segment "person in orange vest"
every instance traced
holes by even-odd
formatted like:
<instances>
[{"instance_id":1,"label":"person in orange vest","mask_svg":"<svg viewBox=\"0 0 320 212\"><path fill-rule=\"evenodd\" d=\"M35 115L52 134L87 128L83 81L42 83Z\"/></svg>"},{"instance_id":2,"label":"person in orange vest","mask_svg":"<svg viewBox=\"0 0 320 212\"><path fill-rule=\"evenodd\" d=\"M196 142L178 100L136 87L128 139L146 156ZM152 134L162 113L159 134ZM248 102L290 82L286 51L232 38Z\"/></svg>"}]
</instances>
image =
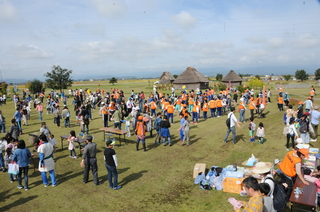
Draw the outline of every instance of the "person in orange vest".
<instances>
[{"instance_id":1,"label":"person in orange vest","mask_svg":"<svg viewBox=\"0 0 320 212\"><path fill-rule=\"evenodd\" d=\"M192 110L192 116L193 114L192 118L192 122L190 123L193 123L198 124L198 120L200 111L200 104L196 101L194 104L194 106ZM195 120L196 122L193 121Z\"/></svg>"},{"instance_id":2,"label":"person in orange vest","mask_svg":"<svg viewBox=\"0 0 320 212\"><path fill-rule=\"evenodd\" d=\"M167 107L169 104L168 100L163 98L164 102L163 100L163 107L164 115L167 115Z\"/></svg>"},{"instance_id":3,"label":"person in orange vest","mask_svg":"<svg viewBox=\"0 0 320 212\"><path fill-rule=\"evenodd\" d=\"M311 100L312 102L315 94L315 91L313 87L312 87L309 93L311 97Z\"/></svg>"},{"instance_id":4,"label":"person in orange vest","mask_svg":"<svg viewBox=\"0 0 320 212\"><path fill-rule=\"evenodd\" d=\"M108 127L108 115L109 113L107 105L103 102L102 101L100 105L102 106L101 113L103 117L103 119L104 127Z\"/></svg>"},{"instance_id":5,"label":"person in orange vest","mask_svg":"<svg viewBox=\"0 0 320 212\"><path fill-rule=\"evenodd\" d=\"M189 113L193 112L194 102L193 98L190 94L188 101L188 111Z\"/></svg>"},{"instance_id":6,"label":"person in orange vest","mask_svg":"<svg viewBox=\"0 0 320 212\"><path fill-rule=\"evenodd\" d=\"M171 118L171 122L173 125L174 122L173 117L174 111L174 107L170 102L169 105L166 106L167 115L169 122Z\"/></svg>"},{"instance_id":7,"label":"person in orange vest","mask_svg":"<svg viewBox=\"0 0 320 212\"><path fill-rule=\"evenodd\" d=\"M282 94L279 94L277 101L278 99L278 107L279 111L283 111L283 106L284 100Z\"/></svg>"},{"instance_id":8,"label":"person in orange vest","mask_svg":"<svg viewBox=\"0 0 320 212\"><path fill-rule=\"evenodd\" d=\"M135 132L137 136L136 145L136 151L140 150L139 149L139 144L141 140L142 142L142 143L144 151L147 151L145 142L146 128L145 123L143 121L143 116L139 116L138 119L138 123L137 121Z\"/></svg>"},{"instance_id":9,"label":"person in orange vest","mask_svg":"<svg viewBox=\"0 0 320 212\"><path fill-rule=\"evenodd\" d=\"M297 175L304 185L309 185L309 184L304 178L301 172L302 161L306 158L309 158L308 153L309 155L309 153L308 149L302 148L297 151L295 150L288 152L279 166L279 168L281 171L280 177L283 183L284 181L288 186L286 190L287 192L288 197L290 197L295 182L295 178Z\"/></svg>"},{"instance_id":10,"label":"person in orange vest","mask_svg":"<svg viewBox=\"0 0 320 212\"><path fill-rule=\"evenodd\" d=\"M203 117L206 121L207 117L207 114L209 106L208 105L207 100L204 100L204 102L202 108L203 113Z\"/></svg>"},{"instance_id":11,"label":"person in orange vest","mask_svg":"<svg viewBox=\"0 0 320 212\"><path fill-rule=\"evenodd\" d=\"M219 96L217 100L216 101L217 110L218 112L218 116L217 117L223 116L222 115L222 100L220 96Z\"/></svg>"},{"instance_id":12,"label":"person in orange vest","mask_svg":"<svg viewBox=\"0 0 320 212\"><path fill-rule=\"evenodd\" d=\"M250 117L253 121L254 119L254 110L257 109L255 103L255 101L253 100L249 102L249 107L251 116Z\"/></svg>"},{"instance_id":13,"label":"person in orange vest","mask_svg":"<svg viewBox=\"0 0 320 212\"><path fill-rule=\"evenodd\" d=\"M153 116L156 117L157 117L156 113L157 105L154 99L152 99L152 101L150 105L151 109L151 116L155 115Z\"/></svg>"},{"instance_id":14,"label":"person in orange vest","mask_svg":"<svg viewBox=\"0 0 320 212\"><path fill-rule=\"evenodd\" d=\"M211 118L216 117L216 99L213 99L209 101L209 106L211 114Z\"/></svg>"},{"instance_id":15,"label":"person in orange vest","mask_svg":"<svg viewBox=\"0 0 320 212\"><path fill-rule=\"evenodd\" d=\"M186 102L187 98L187 97L185 93L183 92L181 92L182 105L183 104L187 104L187 100Z\"/></svg>"},{"instance_id":16,"label":"person in orange vest","mask_svg":"<svg viewBox=\"0 0 320 212\"><path fill-rule=\"evenodd\" d=\"M180 97L179 96L175 103L175 110L180 112L181 110L182 98Z\"/></svg>"},{"instance_id":17,"label":"person in orange vest","mask_svg":"<svg viewBox=\"0 0 320 212\"><path fill-rule=\"evenodd\" d=\"M246 122L246 118L245 113L247 109L246 110L245 103L242 101L241 101L238 108L239 108L240 117L239 120L241 122Z\"/></svg>"}]
</instances>

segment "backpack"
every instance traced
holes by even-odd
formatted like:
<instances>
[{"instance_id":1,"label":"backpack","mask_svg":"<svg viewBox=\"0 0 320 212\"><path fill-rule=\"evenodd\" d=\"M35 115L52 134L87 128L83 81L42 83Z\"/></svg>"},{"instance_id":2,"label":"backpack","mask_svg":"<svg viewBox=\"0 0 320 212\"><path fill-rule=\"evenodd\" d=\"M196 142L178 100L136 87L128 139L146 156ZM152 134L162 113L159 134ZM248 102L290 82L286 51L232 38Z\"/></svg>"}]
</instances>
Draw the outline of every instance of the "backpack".
<instances>
[{"instance_id":1,"label":"backpack","mask_svg":"<svg viewBox=\"0 0 320 212\"><path fill-rule=\"evenodd\" d=\"M229 116L228 117L226 121L226 125L229 129L230 128L231 122L230 118L232 114Z\"/></svg>"},{"instance_id":2,"label":"backpack","mask_svg":"<svg viewBox=\"0 0 320 212\"><path fill-rule=\"evenodd\" d=\"M280 211L284 210L285 207L287 202L286 199L287 199L287 195L284 188L281 183L282 182L276 181L272 178L270 177L265 178L273 181L274 183L273 200L273 204L274 208L276 211Z\"/></svg>"},{"instance_id":3,"label":"backpack","mask_svg":"<svg viewBox=\"0 0 320 212\"><path fill-rule=\"evenodd\" d=\"M252 122L251 125L251 130L254 131L256 130L256 124Z\"/></svg>"},{"instance_id":4,"label":"backpack","mask_svg":"<svg viewBox=\"0 0 320 212\"><path fill-rule=\"evenodd\" d=\"M158 131L160 128L160 126L161 118L156 118L155 122L154 123L154 129Z\"/></svg>"},{"instance_id":5,"label":"backpack","mask_svg":"<svg viewBox=\"0 0 320 212\"><path fill-rule=\"evenodd\" d=\"M300 130L299 128L300 133L305 133L309 131L308 126L308 121L302 120L300 122Z\"/></svg>"}]
</instances>

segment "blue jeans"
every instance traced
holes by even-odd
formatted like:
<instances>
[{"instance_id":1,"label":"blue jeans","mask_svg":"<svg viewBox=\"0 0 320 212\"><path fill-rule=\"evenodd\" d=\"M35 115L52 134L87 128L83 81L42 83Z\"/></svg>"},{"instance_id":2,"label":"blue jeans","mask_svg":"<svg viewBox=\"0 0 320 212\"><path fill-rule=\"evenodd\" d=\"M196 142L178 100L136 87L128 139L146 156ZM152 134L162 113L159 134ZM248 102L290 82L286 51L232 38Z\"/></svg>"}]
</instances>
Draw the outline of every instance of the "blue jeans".
<instances>
[{"instance_id":1,"label":"blue jeans","mask_svg":"<svg viewBox=\"0 0 320 212\"><path fill-rule=\"evenodd\" d=\"M203 111L203 118L206 119L207 119L207 111Z\"/></svg>"},{"instance_id":2,"label":"blue jeans","mask_svg":"<svg viewBox=\"0 0 320 212\"><path fill-rule=\"evenodd\" d=\"M49 171L50 177L52 184L52 185L56 185L57 183L56 181L54 169ZM41 174L42 180L44 185L45 183L45 185L49 183L48 181L47 174L46 172L41 172Z\"/></svg>"},{"instance_id":3,"label":"blue jeans","mask_svg":"<svg viewBox=\"0 0 320 212\"><path fill-rule=\"evenodd\" d=\"M64 120L64 126L66 129L67 125L70 129L70 117L66 117Z\"/></svg>"},{"instance_id":4,"label":"blue jeans","mask_svg":"<svg viewBox=\"0 0 320 212\"><path fill-rule=\"evenodd\" d=\"M88 114L88 118L91 119L92 119L92 115L91 110L87 110Z\"/></svg>"},{"instance_id":5,"label":"blue jeans","mask_svg":"<svg viewBox=\"0 0 320 212\"><path fill-rule=\"evenodd\" d=\"M108 114L103 114L104 126L104 127L108 127Z\"/></svg>"},{"instance_id":6,"label":"blue jeans","mask_svg":"<svg viewBox=\"0 0 320 212\"><path fill-rule=\"evenodd\" d=\"M25 166L27 167L19 167L18 180L18 184L19 188L21 186L22 188L22 182L21 184L22 178L22 171L24 175L24 181L25 183L24 188L27 189L28 187L28 176L29 166Z\"/></svg>"},{"instance_id":7,"label":"blue jeans","mask_svg":"<svg viewBox=\"0 0 320 212\"><path fill-rule=\"evenodd\" d=\"M246 122L245 111L245 109L241 109L240 112L240 120L238 121L242 122Z\"/></svg>"},{"instance_id":8,"label":"blue jeans","mask_svg":"<svg viewBox=\"0 0 320 212\"><path fill-rule=\"evenodd\" d=\"M114 128L119 128L117 129L121 130L121 126L120 122L114 122Z\"/></svg>"},{"instance_id":9,"label":"blue jeans","mask_svg":"<svg viewBox=\"0 0 320 212\"><path fill-rule=\"evenodd\" d=\"M227 140L230 133L231 131L232 133L233 139L233 143L236 143L236 130L235 126L228 128L224 141L226 143Z\"/></svg>"},{"instance_id":10,"label":"blue jeans","mask_svg":"<svg viewBox=\"0 0 320 212\"><path fill-rule=\"evenodd\" d=\"M2 133L6 133L6 128L4 123L1 123L0 125L1 131Z\"/></svg>"},{"instance_id":11,"label":"blue jeans","mask_svg":"<svg viewBox=\"0 0 320 212\"><path fill-rule=\"evenodd\" d=\"M222 116L222 107L217 107L218 112L218 116Z\"/></svg>"},{"instance_id":12,"label":"blue jeans","mask_svg":"<svg viewBox=\"0 0 320 212\"><path fill-rule=\"evenodd\" d=\"M0 156L0 168L4 168L4 161L3 156L1 151Z\"/></svg>"},{"instance_id":13,"label":"blue jeans","mask_svg":"<svg viewBox=\"0 0 320 212\"><path fill-rule=\"evenodd\" d=\"M156 117L157 117L156 113L156 109L151 109L151 116L155 115L153 116Z\"/></svg>"},{"instance_id":14,"label":"blue jeans","mask_svg":"<svg viewBox=\"0 0 320 212\"><path fill-rule=\"evenodd\" d=\"M39 120L42 121L43 121L42 114L42 112L40 111L38 111L39 116Z\"/></svg>"},{"instance_id":15,"label":"blue jeans","mask_svg":"<svg viewBox=\"0 0 320 212\"><path fill-rule=\"evenodd\" d=\"M211 115L211 119L212 117L216 117L216 113L215 115L216 111L216 108L210 108Z\"/></svg>"},{"instance_id":16,"label":"blue jeans","mask_svg":"<svg viewBox=\"0 0 320 212\"><path fill-rule=\"evenodd\" d=\"M107 165L105 165L108 172L108 176L109 186L113 188L118 186L118 173L116 167L117 166L110 166L106 164ZM112 181L112 176L114 179L113 183Z\"/></svg>"},{"instance_id":17,"label":"blue jeans","mask_svg":"<svg viewBox=\"0 0 320 212\"><path fill-rule=\"evenodd\" d=\"M85 124L83 124L82 127L81 131L84 133L89 134L89 126Z\"/></svg>"},{"instance_id":18,"label":"blue jeans","mask_svg":"<svg viewBox=\"0 0 320 212\"><path fill-rule=\"evenodd\" d=\"M197 123L198 121L198 113L196 112L192 112L193 116L192 117L192 121L193 123L195 119Z\"/></svg>"},{"instance_id":19,"label":"blue jeans","mask_svg":"<svg viewBox=\"0 0 320 212\"><path fill-rule=\"evenodd\" d=\"M173 118L173 113L167 113L167 117L170 122L170 117L171 119L171 123L174 123Z\"/></svg>"},{"instance_id":20,"label":"blue jeans","mask_svg":"<svg viewBox=\"0 0 320 212\"><path fill-rule=\"evenodd\" d=\"M179 130L180 134L180 140L182 141L184 137L184 131L181 129Z\"/></svg>"},{"instance_id":21,"label":"blue jeans","mask_svg":"<svg viewBox=\"0 0 320 212\"><path fill-rule=\"evenodd\" d=\"M137 138L136 143L139 143L141 140L144 145L145 143L145 139L146 138L142 139L138 137Z\"/></svg>"}]
</instances>

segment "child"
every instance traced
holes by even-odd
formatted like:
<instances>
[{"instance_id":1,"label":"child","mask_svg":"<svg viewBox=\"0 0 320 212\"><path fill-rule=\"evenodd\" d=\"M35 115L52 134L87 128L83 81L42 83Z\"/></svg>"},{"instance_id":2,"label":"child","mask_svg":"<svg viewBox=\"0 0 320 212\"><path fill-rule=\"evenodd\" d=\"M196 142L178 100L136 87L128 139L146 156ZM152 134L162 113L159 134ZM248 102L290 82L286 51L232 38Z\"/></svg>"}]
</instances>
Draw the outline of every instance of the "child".
<instances>
[{"instance_id":1,"label":"child","mask_svg":"<svg viewBox=\"0 0 320 212\"><path fill-rule=\"evenodd\" d=\"M250 142L254 142L255 141L254 134L255 129L256 131L256 126L254 122L253 123L253 118L251 117L249 118L250 122L249 125L248 129L249 127Z\"/></svg>"},{"instance_id":2,"label":"child","mask_svg":"<svg viewBox=\"0 0 320 212\"><path fill-rule=\"evenodd\" d=\"M50 134L50 137L49 142L53 145L53 149L55 153L56 147L56 141L53 134Z\"/></svg>"},{"instance_id":3,"label":"child","mask_svg":"<svg viewBox=\"0 0 320 212\"><path fill-rule=\"evenodd\" d=\"M68 148L70 151L70 158L76 159L77 158L75 150L75 144L74 144L76 137L75 132L76 131L72 130L70 131L70 135L68 139L69 144ZM72 152L75 155L73 156L72 157Z\"/></svg>"},{"instance_id":4,"label":"child","mask_svg":"<svg viewBox=\"0 0 320 212\"><path fill-rule=\"evenodd\" d=\"M264 138L265 134L264 130L264 126L262 122L261 123L260 121L259 126L257 130L256 134L259 140L259 143L262 144L264 143Z\"/></svg>"},{"instance_id":5,"label":"child","mask_svg":"<svg viewBox=\"0 0 320 212\"><path fill-rule=\"evenodd\" d=\"M301 120L296 118L294 124L295 127L297 131L297 133L300 127L300 122L299 124L300 121Z\"/></svg>"},{"instance_id":6,"label":"child","mask_svg":"<svg viewBox=\"0 0 320 212\"><path fill-rule=\"evenodd\" d=\"M264 210L262 211L275 212L277 211L274 209L273 202L273 198L272 198L266 195L270 192L270 187L268 183L260 183L259 185L259 189L264 199Z\"/></svg>"},{"instance_id":7,"label":"child","mask_svg":"<svg viewBox=\"0 0 320 212\"><path fill-rule=\"evenodd\" d=\"M9 167L7 166L11 163L14 149L14 145L11 143L10 142L7 146L5 157L5 166ZM14 180L16 180L16 175L10 174L9 175L10 183L13 183Z\"/></svg>"},{"instance_id":8,"label":"child","mask_svg":"<svg viewBox=\"0 0 320 212\"><path fill-rule=\"evenodd\" d=\"M125 131L129 132L127 133L127 137L131 137L130 130L130 117L129 116L125 118Z\"/></svg>"},{"instance_id":9,"label":"child","mask_svg":"<svg viewBox=\"0 0 320 212\"><path fill-rule=\"evenodd\" d=\"M178 130L178 132L181 128L183 130L184 134L182 146L186 145L189 146L189 133L190 129L189 125L188 116L185 116L184 120L185 118L185 120L182 125ZM185 145L185 141L186 139L186 143Z\"/></svg>"}]
</instances>

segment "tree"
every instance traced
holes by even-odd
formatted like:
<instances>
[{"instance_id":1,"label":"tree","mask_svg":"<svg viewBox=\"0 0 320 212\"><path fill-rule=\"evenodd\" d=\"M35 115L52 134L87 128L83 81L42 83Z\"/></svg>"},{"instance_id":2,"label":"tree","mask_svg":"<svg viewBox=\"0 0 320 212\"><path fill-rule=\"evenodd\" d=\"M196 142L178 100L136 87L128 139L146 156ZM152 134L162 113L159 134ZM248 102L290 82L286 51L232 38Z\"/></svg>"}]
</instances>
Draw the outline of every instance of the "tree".
<instances>
[{"instance_id":1,"label":"tree","mask_svg":"<svg viewBox=\"0 0 320 212\"><path fill-rule=\"evenodd\" d=\"M250 78L249 83L248 81L248 85L252 88L256 88L254 89L258 88L262 88L263 86L263 82L260 80L256 78Z\"/></svg>"},{"instance_id":2,"label":"tree","mask_svg":"<svg viewBox=\"0 0 320 212\"><path fill-rule=\"evenodd\" d=\"M46 86L52 89L57 90L57 89L60 90L60 94L62 91L62 89L66 89L72 85L73 81L71 78L72 70L64 69L62 69L59 65L57 66L53 65L52 71L51 72L47 72L44 76L48 78L47 80L46 78Z\"/></svg>"},{"instance_id":3,"label":"tree","mask_svg":"<svg viewBox=\"0 0 320 212\"><path fill-rule=\"evenodd\" d=\"M8 84L5 82L0 82L0 92L3 96L3 94L7 94L7 90Z\"/></svg>"},{"instance_id":4,"label":"tree","mask_svg":"<svg viewBox=\"0 0 320 212\"><path fill-rule=\"evenodd\" d=\"M259 75L255 75L255 79L256 77L259 81L260 80L260 76Z\"/></svg>"},{"instance_id":5,"label":"tree","mask_svg":"<svg viewBox=\"0 0 320 212\"><path fill-rule=\"evenodd\" d=\"M179 76L175 74L175 75L172 76L174 77L175 79Z\"/></svg>"},{"instance_id":6,"label":"tree","mask_svg":"<svg viewBox=\"0 0 320 212\"><path fill-rule=\"evenodd\" d=\"M30 92L33 94L41 92L44 90L43 82L39 81L41 80L34 79L33 81L29 81L27 84L27 86Z\"/></svg>"},{"instance_id":7,"label":"tree","mask_svg":"<svg viewBox=\"0 0 320 212\"><path fill-rule=\"evenodd\" d=\"M309 76L310 75L306 74L306 71L302 69L303 70L297 70L295 73L295 77L300 80L303 81L303 80L307 80Z\"/></svg>"},{"instance_id":8,"label":"tree","mask_svg":"<svg viewBox=\"0 0 320 212\"><path fill-rule=\"evenodd\" d=\"M320 79L320 68L319 68L315 71L314 75L315 73L315 80L316 80Z\"/></svg>"},{"instance_id":9,"label":"tree","mask_svg":"<svg viewBox=\"0 0 320 212\"><path fill-rule=\"evenodd\" d=\"M287 81L289 81L291 77L291 75L283 75L283 78Z\"/></svg>"},{"instance_id":10,"label":"tree","mask_svg":"<svg viewBox=\"0 0 320 212\"><path fill-rule=\"evenodd\" d=\"M109 82L110 83L113 85L116 83L117 83L117 79L114 77L112 77Z\"/></svg>"},{"instance_id":11,"label":"tree","mask_svg":"<svg viewBox=\"0 0 320 212\"><path fill-rule=\"evenodd\" d=\"M223 75L221 74L217 74L216 76L216 80L219 81L221 81L223 77Z\"/></svg>"}]
</instances>

